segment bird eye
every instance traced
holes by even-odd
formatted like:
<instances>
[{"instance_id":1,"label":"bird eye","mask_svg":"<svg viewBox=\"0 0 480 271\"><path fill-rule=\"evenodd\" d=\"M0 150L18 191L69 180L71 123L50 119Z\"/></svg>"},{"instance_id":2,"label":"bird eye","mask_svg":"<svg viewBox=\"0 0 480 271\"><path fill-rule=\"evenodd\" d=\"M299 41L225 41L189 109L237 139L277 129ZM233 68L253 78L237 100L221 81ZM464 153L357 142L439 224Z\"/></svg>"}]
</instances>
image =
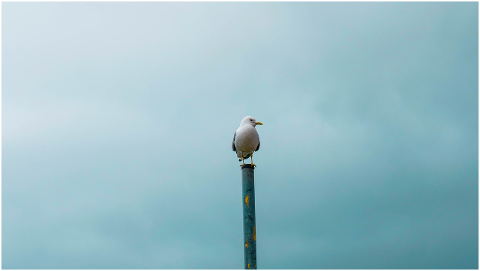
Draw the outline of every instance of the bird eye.
<instances>
[{"instance_id":1,"label":"bird eye","mask_svg":"<svg viewBox=\"0 0 480 271\"><path fill-rule=\"evenodd\" d=\"M249 119L252 121L253 121L253 119Z\"/></svg>"}]
</instances>

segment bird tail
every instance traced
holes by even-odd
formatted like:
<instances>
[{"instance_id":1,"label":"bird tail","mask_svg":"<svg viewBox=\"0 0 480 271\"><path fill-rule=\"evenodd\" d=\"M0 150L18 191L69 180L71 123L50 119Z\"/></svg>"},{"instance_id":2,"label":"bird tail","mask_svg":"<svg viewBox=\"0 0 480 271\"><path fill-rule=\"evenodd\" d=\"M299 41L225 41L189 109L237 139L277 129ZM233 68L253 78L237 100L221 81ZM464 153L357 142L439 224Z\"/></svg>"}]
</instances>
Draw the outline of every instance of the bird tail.
<instances>
[{"instance_id":1,"label":"bird tail","mask_svg":"<svg viewBox=\"0 0 480 271\"><path fill-rule=\"evenodd\" d=\"M242 161L242 158L243 153L239 152L237 152L237 157L239 157L239 161ZM243 157L243 159L248 159L251 155L252 154L247 154L247 155Z\"/></svg>"},{"instance_id":2,"label":"bird tail","mask_svg":"<svg viewBox=\"0 0 480 271\"><path fill-rule=\"evenodd\" d=\"M251 154L246 155L248 156L243 157L244 159L248 159L251 155ZM238 160L241 161L241 159Z\"/></svg>"}]
</instances>

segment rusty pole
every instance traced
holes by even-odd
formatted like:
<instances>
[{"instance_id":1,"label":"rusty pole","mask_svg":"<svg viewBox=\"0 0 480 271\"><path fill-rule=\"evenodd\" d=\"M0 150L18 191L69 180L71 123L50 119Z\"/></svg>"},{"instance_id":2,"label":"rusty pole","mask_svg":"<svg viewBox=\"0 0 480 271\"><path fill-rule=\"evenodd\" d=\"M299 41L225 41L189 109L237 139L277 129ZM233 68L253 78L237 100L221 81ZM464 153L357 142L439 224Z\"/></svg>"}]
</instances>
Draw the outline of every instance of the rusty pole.
<instances>
[{"instance_id":1,"label":"rusty pole","mask_svg":"<svg viewBox=\"0 0 480 271\"><path fill-rule=\"evenodd\" d=\"M255 208L255 201L254 178L254 167L250 164L245 164L242 168L242 174L243 218L244 240L244 257L245 269L257 269L256 249Z\"/></svg>"}]
</instances>

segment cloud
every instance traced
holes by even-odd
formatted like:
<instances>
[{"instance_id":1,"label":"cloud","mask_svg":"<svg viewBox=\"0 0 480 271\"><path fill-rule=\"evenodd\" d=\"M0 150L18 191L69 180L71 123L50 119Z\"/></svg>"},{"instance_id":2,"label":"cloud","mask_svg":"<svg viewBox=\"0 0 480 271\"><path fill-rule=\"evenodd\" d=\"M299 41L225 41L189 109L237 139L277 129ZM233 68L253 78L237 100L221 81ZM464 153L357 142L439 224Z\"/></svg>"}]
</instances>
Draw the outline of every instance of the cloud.
<instances>
[{"instance_id":1,"label":"cloud","mask_svg":"<svg viewBox=\"0 0 480 271\"><path fill-rule=\"evenodd\" d=\"M234 131L244 115L251 115L266 124L259 129L262 146L255 159L258 255L260 268L478 268L478 51L477 9L474 3L8 3L4 5L3 54L3 268L243 268L240 170L230 146Z\"/></svg>"}]
</instances>

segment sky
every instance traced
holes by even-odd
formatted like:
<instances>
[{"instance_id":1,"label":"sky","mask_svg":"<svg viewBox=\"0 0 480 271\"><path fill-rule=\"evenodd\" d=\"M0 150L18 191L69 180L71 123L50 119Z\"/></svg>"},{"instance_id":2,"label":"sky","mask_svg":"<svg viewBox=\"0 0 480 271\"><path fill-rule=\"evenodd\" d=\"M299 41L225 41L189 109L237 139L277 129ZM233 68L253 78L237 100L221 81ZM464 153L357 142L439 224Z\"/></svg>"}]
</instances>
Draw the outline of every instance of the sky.
<instances>
[{"instance_id":1,"label":"sky","mask_svg":"<svg viewBox=\"0 0 480 271\"><path fill-rule=\"evenodd\" d=\"M258 269L380 269L478 268L478 2L397 3L325 2L288 3L254 2L233 3L113 2L108 3L2 2L2 268L9 269L243 269L243 226L240 164L230 145L242 118L250 114L265 125L257 126L262 146L255 156L256 229Z\"/></svg>"}]
</instances>

